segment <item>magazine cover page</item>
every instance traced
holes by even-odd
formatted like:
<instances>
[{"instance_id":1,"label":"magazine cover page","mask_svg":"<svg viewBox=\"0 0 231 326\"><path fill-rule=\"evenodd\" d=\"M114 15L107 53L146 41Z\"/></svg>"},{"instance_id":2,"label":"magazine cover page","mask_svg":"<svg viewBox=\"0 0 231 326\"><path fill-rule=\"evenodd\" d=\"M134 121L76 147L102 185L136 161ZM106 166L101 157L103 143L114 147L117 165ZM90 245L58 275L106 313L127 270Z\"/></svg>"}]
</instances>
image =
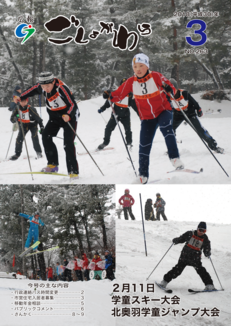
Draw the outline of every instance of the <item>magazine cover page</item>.
<instances>
[{"instance_id":1,"label":"magazine cover page","mask_svg":"<svg viewBox=\"0 0 231 326\"><path fill-rule=\"evenodd\" d=\"M76 324L89 326L108 325L180 325L186 324L225 326L230 324L230 313L228 308L230 281L230 226L229 219L231 159L230 129L231 119L231 48L231 4L229 0L166 0L127 0L62 1L58 0L1 0L0 5L0 168L0 287L1 323L5 326L25 325Z\"/></svg>"}]
</instances>

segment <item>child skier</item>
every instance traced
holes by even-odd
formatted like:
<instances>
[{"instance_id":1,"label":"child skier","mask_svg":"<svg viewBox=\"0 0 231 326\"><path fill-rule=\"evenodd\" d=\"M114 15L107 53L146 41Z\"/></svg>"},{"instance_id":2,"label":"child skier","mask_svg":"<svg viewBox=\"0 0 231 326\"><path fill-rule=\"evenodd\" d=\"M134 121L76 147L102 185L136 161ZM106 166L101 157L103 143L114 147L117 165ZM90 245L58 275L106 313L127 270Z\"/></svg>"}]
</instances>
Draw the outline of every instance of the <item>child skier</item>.
<instances>
[{"instance_id":1,"label":"child skier","mask_svg":"<svg viewBox=\"0 0 231 326\"><path fill-rule=\"evenodd\" d=\"M224 154L224 149L217 146L217 142L209 133L206 129L204 129L197 117L198 116L199 118L203 116L203 112L199 105L187 90L179 89L177 83L175 79L171 78L170 81L175 88L174 97L177 103L173 102L174 107L173 122L173 130L176 134L176 130L184 120L187 122L186 118L180 110L178 106L179 104L186 115L196 130L199 135L208 145L210 149L217 153Z\"/></svg>"},{"instance_id":2,"label":"child skier","mask_svg":"<svg viewBox=\"0 0 231 326\"><path fill-rule=\"evenodd\" d=\"M182 251L178 262L176 266L171 269L168 273L164 275L163 279L160 284L165 288L169 282L173 279L177 278L183 271L186 266L192 266L200 277L205 285L205 290L211 291L215 289L210 275L202 265L201 260L201 251L203 250L205 256L209 258L211 255L211 251L210 242L206 234L206 222L200 222L196 230L192 231L188 231L179 237L172 240L174 244L182 243L186 242L185 246L184 246Z\"/></svg>"},{"instance_id":3,"label":"child skier","mask_svg":"<svg viewBox=\"0 0 231 326\"><path fill-rule=\"evenodd\" d=\"M75 135L70 126L76 131L77 125L77 120L79 116L79 111L73 95L66 84L57 78L55 78L51 72L41 72L39 78L39 82L26 90L20 96L21 100L38 94L42 94L45 96L47 111L49 115L49 119L42 134L43 143L48 163L46 167L42 169L42 172L58 172L58 154L56 146L53 141L53 136L54 138L62 127L64 131L64 149L66 153L66 161L68 173L71 179L78 179L79 170L76 158L76 152L74 142Z\"/></svg>"},{"instance_id":4,"label":"child skier","mask_svg":"<svg viewBox=\"0 0 231 326\"><path fill-rule=\"evenodd\" d=\"M30 226L28 236L25 245L25 250L29 248L33 237L34 239L33 243L37 242L39 238L39 225L44 226L45 224L41 221L39 212L36 212L34 216L30 216L26 214L23 213L19 213L19 216L21 216L27 219L30 224ZM36 251L38 246L33 249Z\"/></svg>"},{"instance_id":5,"label":"child skier","mask_svg":"<svg viewBox=\"0 0 231 326\"><path fill-rule=\"evenodd\" d=\"M127 147L128 146L130 150L132 147L132 134L131 127L130 112L129 108L131 105L138 115L137 108L135 102L132 98L132 93L131 93L122 100L114 104L114 108L115 114L117 118L117 121L122 123L124 127L125 131ZM114 130L117 124L113 112L109 121L106 126L105 130L104 141L101 145L98 146L98 150L101 150L109 144L112 131ZM102 107L98 110L98 114L103 112L108 108L110 107L110 103L107 99L106 101ZM120 83L121 86L127 79L128 78L123 78Z\"/></svg>"},{"instance_id":6,"label":"child skier","mask_svg":"<svg viewBox=\"0 0 231 326\"><path fill-rule=\"evenodd\" d=\"M37 154L37 158L42 158L42 152L40 144L39 145L38 130L37 125L40 124L40 132L44 131L43 121L38 114L36 109L28 104L28 99L26 98L19 102L19 117L18 115L18 111L16 108L14 109L10 119L11 123L16 123L18 120L19 126L19 132L16 141L15 150L15 154L9 158L12 160L17 160L21 155L24 137L30 129L34 149ZM15 107L18 100L14 99Z\"/></svg>"},{"instance_id":7,"label":"child skier","mask_svg":"<svg viewBox=\"0 0 231 326\"><path fill-rule=\"evenodd\" d=\"M149 71L149 57L142 53L140 53L135 55L132 61L134 76L128 79L115 91L111 93L105 92L103 93L104 98L110 98L112 102L118 102L122 100L131 92L133 93L141 121L140 141L139 152L139 183L145 184L148 182L149 174L149 157L153 141L158 125L165 139L166 145L168 149L168 154L171 162L176 169L182 169L184 166L180 159L175 137L172 127L172 107L169 97L164 90L171 90L172 85L161 73Z\"/></svg>"},{"instance_id":8,"label":"child skier","mask_svg":"<svg viewBox=\"0 0 231 326\"><path fill-rule=\"evenodd\" d=\"M128 212L132 220L135 220L135 218L132 212L132 207L131 207L134 203L135 202L134 198L128 193L130 192L129 189L125 189L125 194L119 198L119 204L123 206L123 208L125 220L128 220Z\"/></svg>"}]
</instances>

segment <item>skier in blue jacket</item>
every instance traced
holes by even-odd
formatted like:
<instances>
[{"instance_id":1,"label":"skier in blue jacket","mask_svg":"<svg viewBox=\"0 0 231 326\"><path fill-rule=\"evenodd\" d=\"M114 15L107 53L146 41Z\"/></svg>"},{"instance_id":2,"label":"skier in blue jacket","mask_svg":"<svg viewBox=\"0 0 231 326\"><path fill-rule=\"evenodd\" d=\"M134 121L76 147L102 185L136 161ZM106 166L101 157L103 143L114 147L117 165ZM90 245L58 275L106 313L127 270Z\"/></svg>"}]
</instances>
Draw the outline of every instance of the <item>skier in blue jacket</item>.
<instances>
[{"instance_id":1,"label":"skier in blue jacket","mask_svg":"<svg viewBox=\"0 0 231 326\"><path fill-rule=\"evenodd\" d=\"M25 250L29 248L32 240L32 238L34 238L34 242L33 243L37 242L39 238L39 225L43 226L45 225L41 220L39 216L40 215L39 212L36 212L34 216L30 216L26 214L22 213L19 213L19 216L26 218L30 224L30 226L28 236L25 245ZM36 250L38 246L33 249Z\"/></svg>"},{"instance_id":2,"label":"skier in blue jacket","mask_svg":"<svg viewBox=\"0 0 231 326\"><path fill-rule=\"evenodd\" d=\"M111 281L115 279L115 277L113 271L113 267L112 262L113 264L112 256L107 249L105 252L105 269L107 273L106 279L107 278L111 280Z\"/></svg>"}]
</instances>

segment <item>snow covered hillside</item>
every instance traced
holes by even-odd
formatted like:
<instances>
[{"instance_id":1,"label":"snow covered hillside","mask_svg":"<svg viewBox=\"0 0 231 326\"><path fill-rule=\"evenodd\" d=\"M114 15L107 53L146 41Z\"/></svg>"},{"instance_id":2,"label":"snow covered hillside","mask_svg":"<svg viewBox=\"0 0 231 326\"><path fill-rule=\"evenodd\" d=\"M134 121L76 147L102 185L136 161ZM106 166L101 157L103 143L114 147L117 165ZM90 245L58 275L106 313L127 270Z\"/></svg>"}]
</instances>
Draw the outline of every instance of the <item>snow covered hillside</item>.
<instances>
[{"instance_id":1,"label":"snow covered hillside","mask_svg":"<svg viewBox=\"0 0 231 326\"><path fill-rule=\"evenodd\" d=\"M144 297L144 295L157 299L168 296L170 304L165 303L161 304L163 300L133 305L132 307L147 308L151 308L155 307L160 308L160 317L143 316L139 317L120 317L117 321L117 326L128 325L154 325L163 326L167 325L176 326L189 326L193 325L202 326L210 325L219 326L229 326L231 321L230 301L231 299L231 279L230 275L231 265L230 237L231 231L231 224L224 225L212 223L207 223L207 234L211 242L212 253L211 258L221 283L225 291L208 293L190 294L187 289L203 289L204 285L194 269L188 266L179 277L169 283L168 288L172 289L174 293L170 294L164 292L156 286L153 293L141 292L137 290L137 292L131 291L126 295ZM141 283L146 289L146 284L162 280L164 274L177 264L182 249L184 244L174 245L169 251L156 269L147 282L146 280L161 259L170 247L172 243L172 239L179 236L189 230L197 229L198 222L192 221L183 222L175 221L159 222L145 221L145 225L148 257L145 256L142 221L131 221L117 220L116 226L117 242L117 280L121 283L125 283L136 284L138 290ZM215 273L210 260L202 254L202 264L210 274L217 289L221 288L220 284ZM215 308L220 310L219 316L215 317L202 315L205 308L208 309L208 314L211 315L211 310ZM180 297L180 304L174 304L170 299L175 296ZM173 309L180 311L174 317ZM166 313L170 308L170 314ZM121 307L128 307L128 304ZM197 309L200 310L196 315ZM196 313L195 317L191 316Z\"/></svg>"},{"instance_id":2,"label":"snow covered hillside","mask_svg":"<svg viewBox=\"0 0 231 326\"><path fill-rule=\"evenodd\" d=\"M86 282L72 282L68 283L69 287L68 289L57 289L60 292L59 297L54 295L54 301L49 300L41 301L41 305L37 306L34 304L25 306L19 306L13 303L21 299L20 298L15 291L24 290L22 291L29 290L28 283L37 283L40 290L42 285L46 286L46 283L57 284L61 282L47 282L35 280L14 280L0 279L0 288L1 326L32 326L30 325L39 326L43 325L46 326L55 325L59 326L64 325L99 326L116 325L110 311L112 307L109 299L109 295L112 291L112 282L108 280L97 281L93 280ZM74 316L71 313L80 311L78 303L80 303L80 299L73 300L73 297L80 297L80 291L84 290L84 317ZM31 313L31 316L15 316L16 313ZM54 310L48 310L48 308L53 306ZM41 311L42 307L46 307L45 311ZM30 307L32 311L28 311ZM27 310L24 310L26 306Z\"/></svg>"},{"instance_id":3,"label":"snow covered hillside","mask_svg":"<svg viewBox=\"0 0 231 326\"><path fill-rule=\"evenodd\" d=\"M214 159L205 146L189 125L182 124L177 131L177 139L183 141L182 144L178 144L181 158L184 163L186 168L199 170L201 167L205 171L199 175L186 173L174 173L168 174L165 172L174 170L166 154L166 147L163 137L158 129L152 149L150 163L150 181L160 179L159 183L173 184L180 183L188 184L193 183L216 183L231 184L231 177L228 178ZM131 165L127 158L127 153L117 127L112 134L110 146L116 149L91 154L104 174L103 176L88 155L78 156L78 160L80 169L80 178L78 183L84 183L88 184L99 183L97 184L115 183L120 184L131 183L135 180L135 175ZM1 141L0 162L1 169L0 176L0 183L16 183L20 184L25 183L47 183L51 184L60 183L69 183L69 177L62 177L46 175L34 175L34 182L30 175L13 175L7 173L13 173L30 171L26 155L25 144L23 147L23 152L20 158L16 161L10 161L4 162L12 133L12 125L9 119L11 114L6 108L1 108L2 116L0 124L0 137ZM216 140L219 146L225 149L226 155L216 154L215 155L229 175L231 175L231 145L230 141L231 133L231 102L227 101L218 102L202 100L200 98L200 94L192 95L200 104L204 112L212 112L217 114L205 114L200 120L202 124ZM81 115L76 132L87 148L91 151L98 147L103 141L105 126L110 117L111 113L110 108L100 115L97 111L104 102L104 98L100 97L91 100L83 101L78 104L80 109ZM139 143L140 121L135 112L131 108L131 123L133 135L133 150L131 154L136 169L138 174L138 153ZM35 152L32 145L30 131L26 138L31 159L32 171L40 171L47 163L45 156L41 159L35 161ZM53 138L57 145L59 154L59 173L67 173L62 139ZM14 132L12 141L8 157L13 155L14 151L17 132ZM78 153L86 152L78 140L76 140L77 144L76 148ZM46 108L42 108L42 116L45 125L48 119ZM57 136L63 137L62 129ZM222 110L222 113L217 113L218 108ZM124 133L122 124L121 128Z\"/></svg>"}]
</instances>

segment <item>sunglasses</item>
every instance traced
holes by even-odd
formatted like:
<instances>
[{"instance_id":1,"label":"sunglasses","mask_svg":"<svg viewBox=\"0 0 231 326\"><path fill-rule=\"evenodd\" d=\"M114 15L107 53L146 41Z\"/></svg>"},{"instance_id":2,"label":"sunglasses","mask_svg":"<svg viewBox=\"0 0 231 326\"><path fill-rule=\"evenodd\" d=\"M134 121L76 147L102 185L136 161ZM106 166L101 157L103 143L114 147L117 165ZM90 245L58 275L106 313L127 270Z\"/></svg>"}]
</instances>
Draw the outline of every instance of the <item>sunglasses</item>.
<instances>
[{"instance_id":1,"label":"sunglasses","mask_svg":"<svg viewBox=\"0 0 231 326\"><path fill-rule=\"evenodd\" d=\"M206 229L200 228L198 230L203 233L207 232L206 231Z\"/></svg>"}]
</instances>

